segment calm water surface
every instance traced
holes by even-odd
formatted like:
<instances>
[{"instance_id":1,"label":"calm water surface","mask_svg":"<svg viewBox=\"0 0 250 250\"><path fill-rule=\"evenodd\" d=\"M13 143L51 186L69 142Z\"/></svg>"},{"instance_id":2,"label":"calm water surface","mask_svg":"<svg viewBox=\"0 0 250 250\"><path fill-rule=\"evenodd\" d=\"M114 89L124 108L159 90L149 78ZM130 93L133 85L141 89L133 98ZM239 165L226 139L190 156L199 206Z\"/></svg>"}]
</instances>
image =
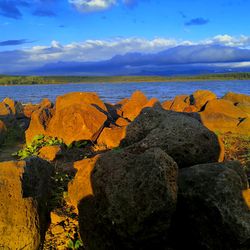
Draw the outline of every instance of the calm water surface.
<instances>
[{"instance_id":1,"label":"calm water surface","mask_svg":"<svg viewBox=\"0 0 250 250\"><path fill-rule=\"evenodd\" d=\"M17 86L0 86L0 101L7 96L15 100L25 103L31 102L36 103L40 102L44 98L48 98L54 102L58 95L62 95L69 92L76 92L80 91L85 92L95 92L99 94L100 98L106 102L114 103L123 98L129 97L135 90L142 90L149 98L154 97L158 98L161 101L174 98L174 96L184 94L190 94L199 89L211 90L219 97L223 96L227 92L231 91L233 92L246 94L250 95L250 81L206 81L204 82L177 82L143 83L91 83L73 84L71 83L67 84L45 85Z\"/></svg>"}]
</instances>

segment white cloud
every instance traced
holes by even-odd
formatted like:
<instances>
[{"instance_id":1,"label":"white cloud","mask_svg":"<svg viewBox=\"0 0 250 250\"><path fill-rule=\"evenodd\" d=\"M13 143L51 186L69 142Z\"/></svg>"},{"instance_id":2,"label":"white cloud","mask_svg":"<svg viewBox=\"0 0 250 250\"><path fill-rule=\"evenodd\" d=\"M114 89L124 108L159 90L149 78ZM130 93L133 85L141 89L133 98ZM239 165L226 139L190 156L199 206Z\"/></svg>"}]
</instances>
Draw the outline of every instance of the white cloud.
<instances>
[{"instance_id":1,"label":"white cloud","mask_svg":"<svg viewBox=\"0 0 250 250\"><path fill-rule=\"evenodd\" d=\"M72 4L78 11L83 12L90 12L101 11L109 8L116 3L116 0L68 0L70 4Z\"/></svg>"},{"instance_id":2,"label":"white cloud","mask_svg":"<svg viewBox=\"0 0 250 250\"><path fill-rule=\"evenodd\" d=\"M74 61L78 62L97 61L109 59L116 55L123 55L127 53L133 53L137 52L146 54L155 53L171 48L182 45L188 46L195 45L222 45L239 48L250 48L250 37L245 36L235 37L227 35L217 35L217 36L197 42L186 40L180 40L168 38L161 38L161 37L152 39L138 38L122 38L122 37L105 40L87 40L80 42L74 42L64 45L57 41L52 41L49 46L39 45L27 48L27 46L21 50L5 51L0 52L0 67L1 71L0 73L12 70L35 67L39 67L48 63L54 63L59 61L70 62ZM211 47L210 55L206 55L207 57L218 58L222 57L224 52L221 50L216 50L216 54ZM172 55L175 56L181 59L181 55ZM183 53L187 51L184 47ZM231 53L229 49L226 53Z\"/></svg>"}]
</instances>

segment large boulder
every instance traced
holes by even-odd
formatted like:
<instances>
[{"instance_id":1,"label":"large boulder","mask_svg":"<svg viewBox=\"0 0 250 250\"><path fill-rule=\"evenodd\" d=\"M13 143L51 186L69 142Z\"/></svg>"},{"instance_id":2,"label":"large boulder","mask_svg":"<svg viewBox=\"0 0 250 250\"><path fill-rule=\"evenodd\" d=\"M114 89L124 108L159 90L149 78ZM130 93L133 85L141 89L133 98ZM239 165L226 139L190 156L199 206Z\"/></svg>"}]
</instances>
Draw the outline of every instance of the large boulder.
<instances>
[{"instance_id":1,"label":"large boulder","mask_svg":"<svg viewBox=\"0 0 250 250\"><path fill-rule=\"evenodd\" d=\"M227 94L222 97L225 101L226 100L233 102L235 105L239 103L246 103L250 104L250 96L248 95L235 93L233 92L228 92Z\"/></svg>"},{"instance_id":2,"label":"large boulder","mask_svg":"<svg viewBox=\"0 0 250 250\"><path fill-rule=\"evenodd\" d=\"M190 100L191 104L195 106L198 110L198 111L202 110L207 103L209 101L217 98L217 96L212 92L208 90L197 90L190 96Z\"/></svg>"},{"instance_id":3,"label":"large boulder","mask_svg":"<svg viewBox=\"0 0 250 250\"><path fill-rule=\"evenodd\" d=\"M55 137L61 138L66 144L70 144L75 141L88 140L95 140L98 136L102 129L107 119L108 115L106 107L96 94L90 93L82 93L70 93L63 96L59 96L56 101L55 108L55 113L50 121L50 122L46 131L48 135Z\"/></svg>"},{"instance_id":4,"label":"large boulder","mask_svg":"<svg viewBox=\"0 0 250 250\"><path fill-rule=\"evenodd\" d=\"M236 106L244 112L249 116L250 116L250 103L238 103Z\"/></svg>"},{"instance_id":5,"label":"large boulder","mask_svg":"<svg viewBox=\"0 0 250 250\"><path fill-rule=\"evenodd\" d=\"M132 95L130 99L122 104L121 108L120 108L122 116L125 118L130 119L128 120L133 121L139 114L143 108L148 102L148 100L146 96L140 91L135 91Z\"/></svg>"},{"instance_id":6,"label":"large boulder","mask_svg":"<svg viewBox=\"0 0 250 250\"><path fill-rule=\"evenodd\" d=\"M42 147L39 151L39 154L38 154L40 158L45 159L43 160L53 161L61 154L61 150L62 151L60 146L59 145L55 145L53 146L46 146Z\"/></svg>"},{"instance_id":7,"label":"large boulder","mask_svg":"<svg viewBox=\"0 0 250 250\"><path fill-rule=\"evenodd\" d=\"M179 187L177 209L175 220L173 223L175 230L174 244L177 245L177 249L196 249L213 250L217 249L224 250L246 250L250 249L250 208L247 204L246 198L249 194L247 178L242 166L237 162L228 162L226 163L217 163L198 165L185 169L180 170L179 179Z\"/></svg>"},{"instance_id":8,"label":"large boulder","mask_svg":"<svg viewBox=\"0 0 250 250\"><path fill-rule=\"evenodd\" d=\"M145 150L133 148L128 149L114 150L101 155L96 162L91 174L90 179L93 194L87 195L80 202L78 206L79 213L80 233L86 249L93 249L103 250L118 249L122 250L129 249L165 249L163 247L168 238L172 215L175 211L177 195L177 187L176 183L177 175L177 165L172 158L159 148L153 148Z\"/></svg>"},{"instance_id":9,"label":"large boulder","mask_svg":"<svg viewBox=\"0 0 250 250\"><path fill-rule=\"evenodd\" d=\"M164 110L160 108L145 108L137 118L129 125L128 125L125 139L121 142L121 146L128 146L136 143L137 147L145 149L153 147L159 147L172 157L177 163L179 167L186 167L201 163L211 162L215 162L223 158L223 150L222 150L217 136L205 127L197 120L187 115L176 112Z\"/></svg>"},{"instance_id":10,"label":"large boulder","mask_svg":"<svg viewBox=\"0 0 250 250\"><path fill-rule=\"evenodd\" d=\"M29 144L32 142L34 137L38 135L46 135L46 130L51 119L52 115L52 109L42 109L42 108L33 112L31 116L31 120L28 128L25 133L26 143Z\"/></svg>"},{"instance_id":11,"label":"large boulder","mask_svg":"<svg viewBox=\"0 0 250 250\"><path fill-rule=\"evenodd\" d=\"M245 119L240 122L237 127L235 131L236 133L244 135L250 136L250 117L249 117Z\"/></svg>"},{"instance_id":12,"label":"large boulder","mask_svg":"<svg viewBox=\"0 0 250 250\"><path fill-rule=\"evenodd\" d=\"M21 249L38 250L41 246L45 235L45 231L48 223L49 213L47 205L50 191L51 191L50 180L53 173L53 167L45 161L38 158L32 158L26 161L14 162L6 162L0 163L0 240L0 247L3 249Z\"/></svg>"},{"instance_id":13,"label":"large boulder","mask_svg":"<svg viewBox=\"0 0 250 250\"><path fill-rule=\"evenodd\" d=\"M237 119L241 118L245 118L248 116L247 113L242 110L236 106L230 101L222 99L216 99L209 101L205 107L205 110L201 113L205 114L218 113Z\"/></svg>"}]
</instances>

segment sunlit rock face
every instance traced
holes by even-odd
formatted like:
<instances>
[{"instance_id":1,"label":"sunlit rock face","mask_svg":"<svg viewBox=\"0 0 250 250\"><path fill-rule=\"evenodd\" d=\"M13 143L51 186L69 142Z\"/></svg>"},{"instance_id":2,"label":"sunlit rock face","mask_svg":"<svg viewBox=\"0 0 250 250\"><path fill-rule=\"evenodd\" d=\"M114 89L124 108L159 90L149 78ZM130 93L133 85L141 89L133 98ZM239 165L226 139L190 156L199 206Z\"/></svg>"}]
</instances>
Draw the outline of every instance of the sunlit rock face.
<instances>
[{"instance_id":1,"label":"sunlit rock face","mask_svg":"<svg viewBox=\"0 0 250 250\"><path fill-rule=\"evenodd\" d=\"M85 93L70 93L63 96L59 96L56 101L55 108L55 113L52 118L46 130L46 134L52 136L60 138L68 145L75 141L86 140L94 140L95 136L99 133L107 119L107 111L106 107L96 94L92 93Z\"/></svg>"},{"instance_id":2,"label":"sunlit rock face","mask_svg":"<svg viewBox=\"0 0 250 250\"><path fill-rule=\"evenodd\" d=\"M181 249L185 248L192 249L216 249L227 250L250 249L250 218L248 181L242 166L237 162L228 162L226 163L216 163L197 165L190 168L180 170L179 177L179 188L176 217L173 223L175 230L175 236L174 241L177 249ZM178 239L182 239L180 242Z\"/></svg>"},{"instance_id":3,"label":"sunlit rock face","mask_svg":"<svg viewBox=\"0 0 250 250\"><path fill-rule=\"evenodd\" d=\"M41 245L47 228L49 211L47 205L51 188L50 182L53 172L53 168L49 163L38 158L30 158L29 160L17 162L4 162L0 163L0 240L1 244L0 245L3 249L24 249L37 250Z\"/></svg>"}]
</instances>

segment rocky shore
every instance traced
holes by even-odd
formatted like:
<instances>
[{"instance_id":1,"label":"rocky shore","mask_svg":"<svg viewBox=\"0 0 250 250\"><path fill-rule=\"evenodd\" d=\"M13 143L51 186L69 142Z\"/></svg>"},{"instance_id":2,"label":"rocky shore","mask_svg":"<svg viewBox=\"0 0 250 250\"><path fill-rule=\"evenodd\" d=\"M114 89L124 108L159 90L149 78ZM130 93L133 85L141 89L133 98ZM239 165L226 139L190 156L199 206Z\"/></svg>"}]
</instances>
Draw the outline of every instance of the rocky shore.
<instances>
[{"instance_id":1,"label":"rocky shore","mask_svg":"<svg viewBox=\"0 0 250 250\"><path fill-rule=\"evenodd\" d=\"M120 250L132 249L137 250L175 250L190 249L213 250L250 250L250 191L249 187L250 159L250 96L230 92L221 98L206 90L199 90L190 95L177 96L172 100L167 100L161 103L155 98L149 99L141 92L135 91L129 99L124 99L115 104L105 103L94 93L70 93L57 97L55 104L46 98L39 104L22 104L6 97L0 104L0 249L51 250L55 249Z\"/></svg>"}]
</instances>

